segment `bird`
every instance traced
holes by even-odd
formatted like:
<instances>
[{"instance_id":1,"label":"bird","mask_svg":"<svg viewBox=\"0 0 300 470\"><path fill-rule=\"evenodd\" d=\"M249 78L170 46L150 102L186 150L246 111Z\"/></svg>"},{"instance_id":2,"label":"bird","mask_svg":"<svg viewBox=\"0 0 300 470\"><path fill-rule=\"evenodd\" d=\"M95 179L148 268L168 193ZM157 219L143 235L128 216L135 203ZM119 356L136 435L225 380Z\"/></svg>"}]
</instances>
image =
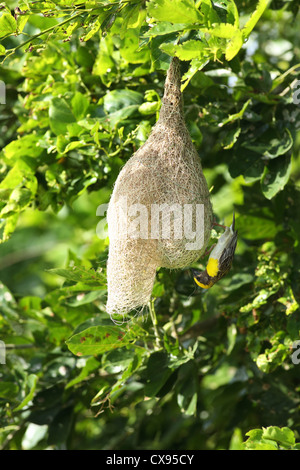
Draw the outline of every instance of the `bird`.
<instances>
[{"instance_id":1,"label":"bird","mask_svg":"<svg viewBox=\"0 0 300 470\"><path fill-rule=\"evenodd\" d=\"M231 268L237 244L238 233L235 229L235 215L233 212L233 219L230 227L224 226L225 230L218 240L217 244L215 245L210 254L206 268L204 271L199 271L195 269L192 269L193 279L197 285L204 289L209 289L217 282L227 274Z\"/></svg>"}]
</instances>

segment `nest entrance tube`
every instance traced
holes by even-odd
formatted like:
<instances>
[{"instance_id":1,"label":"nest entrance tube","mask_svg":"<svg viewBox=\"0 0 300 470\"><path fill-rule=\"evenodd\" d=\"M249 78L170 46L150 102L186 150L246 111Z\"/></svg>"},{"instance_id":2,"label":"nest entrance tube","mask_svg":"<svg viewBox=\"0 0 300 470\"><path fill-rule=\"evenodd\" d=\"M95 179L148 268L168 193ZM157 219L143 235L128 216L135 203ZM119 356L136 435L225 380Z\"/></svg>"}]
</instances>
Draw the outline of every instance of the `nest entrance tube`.
<instances>
[{"instance_id":1,"label":"nest entrance tube","mask_svg":"<svg viewBox=\"0 0 300 470\"><path fill-rule=\"evenodd\" d=\"M188 267L202 255L209 241L212 223L212 210L208 188L202 169L199 156L195 148L185 123L183 112L183 100L180 87L181 83L180 64L179 59L173 57L166 77L164 93L159 119L153 128L147 141L134 153L121 170L115 184L107 212L109 243L109 253L107 265L107 278L108 296L106 308L108 314L125 314L149 303L157 270L161 267L176 269Z\"/></svg>"}]
</instances>

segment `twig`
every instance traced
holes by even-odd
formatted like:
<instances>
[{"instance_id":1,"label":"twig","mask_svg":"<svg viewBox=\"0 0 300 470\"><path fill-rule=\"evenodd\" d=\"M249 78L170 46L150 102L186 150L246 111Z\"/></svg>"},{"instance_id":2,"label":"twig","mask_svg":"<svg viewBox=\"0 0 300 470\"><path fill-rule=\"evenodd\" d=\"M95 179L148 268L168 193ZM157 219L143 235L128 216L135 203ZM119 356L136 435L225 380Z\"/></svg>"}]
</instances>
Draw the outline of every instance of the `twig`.
<instances>
[{"instance_id":1,"label":"twig","mask_svg":"<svg viewBox=\"0 0 300 470\"><path fill-rule=\"evenodd\" d=\"M158 324L154 306L154 299L151 299L149 303L149 307L150 315L152 321L154 332L155 338L155 342L157 349L160 349L161 345L161 340L160 335L158 329Z\"/></svg>"},{"instance_id":2,"label":"twig","mask_svg":"<svg viewBox=\"0 0 300 470\"><path fill-rule=\"evenodd\" d=\"M34 40L56 29L57 28L59 28L65 24L69 23L71 21L80 16L84 13L88 12L88 10L84 11L82 11L67 19L62 22L50 27L43 31L32 36L27 40L21 44L20 44L14 48L7 51L8 53L5 57L1 64L3 64L6 59L11 55L13 54L19 49L30 43Z\"/></svg>"}]
</instances>

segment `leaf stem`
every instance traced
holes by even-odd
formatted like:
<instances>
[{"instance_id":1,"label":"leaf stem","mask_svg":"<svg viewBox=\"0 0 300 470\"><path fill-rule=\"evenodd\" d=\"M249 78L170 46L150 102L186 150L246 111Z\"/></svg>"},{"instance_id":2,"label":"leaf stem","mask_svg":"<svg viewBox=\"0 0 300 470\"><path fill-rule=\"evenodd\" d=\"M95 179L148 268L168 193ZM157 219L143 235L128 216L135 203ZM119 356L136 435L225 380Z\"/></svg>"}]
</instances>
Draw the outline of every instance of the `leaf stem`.
<instances>
[{"instance_id":1,"label":"leaf stem","mask_svg":"<svg viewBox=\"0 0 300 470\"><path fill-rule=\"evenodd\" d=\"M160 349L161 347L161 340L160 335L158 329L158 324L155 310L154 305L154 299L151 299L149 303L149 308L150 316L152 321L154 332L155 338L155 342L157 349Z\"/></svg>"}]
</instances>

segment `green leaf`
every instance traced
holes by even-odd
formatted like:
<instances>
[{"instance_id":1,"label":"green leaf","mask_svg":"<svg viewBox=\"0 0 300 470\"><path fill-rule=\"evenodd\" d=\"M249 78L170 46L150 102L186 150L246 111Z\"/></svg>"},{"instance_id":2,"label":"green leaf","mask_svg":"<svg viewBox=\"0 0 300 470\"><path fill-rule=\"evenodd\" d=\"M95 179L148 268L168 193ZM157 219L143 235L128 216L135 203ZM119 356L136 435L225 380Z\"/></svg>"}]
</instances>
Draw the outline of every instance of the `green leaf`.
<instances>
[{"instance_id":1,"label":"green leaf","mask_svg":"<svg viewBox=\"0 0 300 470\"><path fill-rule=\"evenodd\" d=\"M81 41L85 41L86 42L94 36L99 30L101 26L104 16L101 16L97 18L92 25L90 25L89 30L82 38L81 36Z\"/></svg>"},{"instance_id":2,"label":"green leaf","mask_svg":"<svg viewBox=\"0 0 300 470\"><path fill-rule=\"evenodd\" d=\"M229 0L227 4L227 20L236 27L238 28L239 26L239 13L234 0Z\"/></svg>"},{"instance_id":3,"label":"green leaf","mask_svg":"<svg viewBox=\"0 0 300 470\"><path fill-rule=\"evenodd\" d=\"M229 164L229 170L232 177L234 178L242 174L244 178L247 183L248 183L260 180L263 174L265 166L263 161L260 155L252 151L246 150L244 148L242 152L240 148L235 150L234 146L234 153L232 158Z\"/></svg>"},{"instance_id":4,"label":"green leaf","mask_svg":"<svg viewBox=\"0 0 300 470\"><path fill-rule=\"evenodd\" d=\"M115 127L118 123L132 115L132 114L139 109L139 105L143 103L143 96L140 92L124 89L122 90L115 90L106 94L104 98L104 109L108 114L108 118L103 118L103 120L109 121L111 128Z\"/></svg>"},{"instance_id":5,"label":"green leaf","mask_svg":"<svg viewBox=\"0 0 300 470\"><path fill-rule=\"evenodd\" d=\"M233 25L229 23L220 23L218 24L214 24L213 23L212 28L204 29L202 31L216 37L228 39L232 38L237 32L237 28Z\"/></svg>"},{"instance_id":6,"label":"green leaf","mask_svg":"<svg viewBox=\"0 0 300 470\"><path fill-rule=\"evenodd\" d=\"M58 446L65 442L68 438L70 432L71 432L73 420L73 406L66 406L61 408L51 421L48 430L48 439L47 441L49 445Z\"/></svg>"},{"instance_id":7,"label":"green leaf","mask_svg":"<svg viewBox=\"0 0 300 470\"><path fill-rule=\"evenodd\" d=\"M28 163L28 157L30 157L30 163L34 163L33 159L37 159L45 150L40 146L39 137L36 135L32 134L30 135L26 135L10 142L4 149L4 153L5 157L12 161L16 161L21 158L25 158Z\"/></svg>"},{"instance_id":8,"label":"green leaf","mask_svg":"<svg viewBox=\"0 0 300 470\"><path fill-rule=\"evenodd\" d=\"M20 159L14 165L0 184L0 199L5 204L2 204L1 213L5 218L10 217L6 220L3 236L3 240L7 239L14 229L16 224L19 212L20 212L31 203L36 193L38 185L36 177L34 175L33 171L24 161Z\"/></svg>"},{"instance_id":9,"label":"green leaf","mask_svg":"<svg viewBox=\"0 0 300 470\"><path fill-rule=\"evenodd\" d=\"M271 0L259 0L257 6L255 10L251 15L249 19L242 30L243 38L248 37L251 32L260 18L271 2Z\"/></svg>"},{"instance_id":10,"label":"green leaf","mask_svg":"<svg viewBox=\"0 0 300 470\"><path fill-rule=\"evenodd\" d=\"M161 44L160 49L172 56L176 56L182 60L189 60L198 58L203 58L208 56L208 46L204 42L195 40L189 40L180 45L170 44L165 43Z\"/></svg>"},{"instance_id":11,"label":"green leaf","mask_svg":"<svg viewBox=\"0 0 300 470\"><path fill-rule=\"evenodd\" d=\"M226 134L222 142L222 147L223 145L224 149L228 149L232 148L237 141L239 136L241 132L241 127L236 127L231 129L226 133Z\"/></svg>"},{"instance_id":12,"label":"green leaf","mask_svg":"<svg viewBox=\"0 0 300 470\"><path fill-rule=\"evenodd\" d=\"M127 360L127 364L124 369L124 365L121 365L124 371L119 379L112 388L111 392L111 396L112 402L116 400L120 395L126 391L130 391L143 388L143 384L135 383L133 376L138 371L142 364L145 351L141 349L135 349L133 354L132 350L125 351L130 353L131 359ZM120 368L119 363L124 361L120 360L115 366L112 362L112 372ZM108 358L110 361L111 356L114 352L118 352L124 354L124 350L115 350L108 354ZM132 376L132 380L127 380L131 378Z\"/></svg>"},{"instance_id":13,"label":"green leaf","mask_svg":"<svg viewBox=\"0 0 300 470\"><path fill-rule=\"evenodd\" d=\"M196 74L192 77L191 82L191 83L194 87L199 88L203 92L207 89L212 86L214 86L214 81L208 76L205 73L198 70Z\"/></svg>"},{"instance_id":14,"label":"green leaf","mask_svg":"<svg viewBox=\"0 0 300 470\"><path fill-rule=\"evenodd\" d=\"M135 28L139 29L143 23L145 19L146 11L141 9L140 8L140 4L133 4L132 5L130 1L122 10L122 20L123 18L122 26L120 32L120 36L122 40L129 29L135 29Z\"/></svg>"},{"instance_id":15,"label":"green leaf","mask_svg":"<svg viewBox=\"0 0 300 470\"><path fill-rule=\"evenodd\" d=\"M169 366L168 355L164 352L156 352L150 355L147 365L147 375L148 379L145 388L145 396L153 397L157 395L159 391L163 386L171 375L173 370Z\"/></svg>"},{"instance_id":16,"label":"green leaf","mask_svg":"<svg viewBox=\"0 0 300 470\"><path fill-rule=\"evenodd\" d=\"M33 181L34 176L32 170L23 162L19 159L12 168L7 174L0 184L0 188L4 189L5 188L12 189L24 183L26 180Z\"/></svg>"},{"instance_id":17,"label":"green leaf","mask_svg":"<svg viewBox=\"0 0 300 470\"><path fill-rule=\"evenodd\" d=\"M181 88L182 92L198 71L199 71L210 61L207 59L203 58L201 59L192 59L188 71L182 76L182 80L184 83Z\"/></svg>"},{"instance_id":18,"label":"green leaf","mask_svg":"<svg viewBox=\"0 0 300 470\"><path fill-rule=\"evenodd\" d=\"M23 188L15 188L11 193L9 199L8 204L2 209L1 214L3 216L8 213L11 212L15 211L19 211L29 204L29 203L31 199L32 193L29 189Z\"/></svg>"},{"instance_id":19,"label":"green leaf","mask_svg":"<svg viewBox=\"0 0 300 470\"><path fill-rule=\"evenodd\" d=\"M166 21L162 21L153 26L145 33L144 32L144 37L153 37L161 35L165 35L174 32L181 31L189 27L187 26L189 25L182 23L176 24Z\"/></svg>"},{"instance_id":20,"label":"green leaf","mask_svg":"<svg viewBox=\"0 0 300 470\"><path fill-rule=\"evenodd\" d=\"M71 103L72 111L77 121L78 121L86 117L87 110L89 106L89 101L87 97L81 93L80 92L76 92L71 101Z\"/></svg>"},{"instance_id":21,"label":"green leaf","mask_svg":"<svg viewBox=\"0 0 300 470\"><path fill-rule=\"evenodd\" d=\"M293 431L287 427L284 427L280 428L277 426L269 426L271 427L263 428L263 432L262 436L263 438L273 440L280 444L284 446L288 446L289 447L294 445L295 443L295 435Z\"/></svg>"},{"instance_id":22,"label":"green leaf","mask_svg":"<svg viewBox=\"0 0 300 470\"><path fill-rule=\"evenodd\" d=\"M53 274L61 276L70 281L89 283L101 285L99 284L104 282L104 277L102 273L97 272L92 269L86 269L82 267L75 266L67 269L62 268L58 268L50 269L47 271Z\"/></svg>"},{"instance_id":23,"label":"green leaf","mask_svg":"<svg viewBox=\"0 0 300 470\"><path fill-rule=\"evenodd\" d=\"M76 119L71 109L66 100L62 98L54 97L51 102L49 109L49 120L51 129L56 135L65 134L67 133L67 128L68 124L76 122Z\"/></svg>"},{"instance_id":24,"label":"green leaf","mask_svg":"<svg viewBox=\"0 0 300 470\"><path fill-rule=\"evenodd\" d=\"M295 445L295 435L293 431L287 427L269 426L270 427L259 429L253 429L246 433L246 436L248 436L248 440L244 444L244 448L248 449L257 450L278 450L278 445L288 449L293 449Z\"/></svg>"},{"instance_id":25,"label":"green leaf","mask_svg":"<svg viewBox=\"0 0 300 470\"><path fill-rule=\"evenodd\" d=\"M265 373L271 372L284 362L289 355L290 355L290 351L282 344L275 344L272 348L268 349L263 353L258 355L256 362L259 369Z\"/></svg>"},{"instance_id":26,"label":"green leaf","mask_svg":"<svg viewBox=\"0 0 300 470\"><path fill-rule=\"evenodd\" d=\"M17 306L17 304L12 294L8 288L1 282L0 283L0 301L2 310L4 313L9 315L13 318L17 318L17 313L16 315L15 309Z\"/></svg>"},{"instance_id":27,"label":"green leaf","mask_svg":"<svg viewBox=\"0 0 300 470\"><path fill-rule=\"evenodd\" d=\"M238 53L243 45L244 41L243 38L242 33L238 30L232 37L226 47L225 57L227 61L231 61Z\"/></svg>"},{"instance_id":28,"label":"green leaf","mask_svg":"<svg viewBox=\"0 0 300 470\"><path fill-rule=\"evenodd\" d=\"M242 432L240 428L235 428L231 437L230 441L229 450L243 450L243 445Z\"/></svg>"},{"instance_id":29,"label":"green leaf","mask_svg":"<svg viewBox=\"0 0 300 470\"><path fill-rule=\"evenodd\" d=\"M292 148L293 143L293 139L291 134L288 128L285 128L283 131L278 128L271 127L266 131L264 132L260 138L256 138L249 140L245 140L242 145L244 147L260 154L270 159L273 159L285 154Z\"/></svg>"},{"instance_id":30,"label":"green leaf","mask_svg":"<svg viewBox=\"0 0 300 470\"><path fill-rule=\"evenodd\" d=\"M220 128L221 127L227 124L242 118L246 110L251 102L251 99L248 99L243 105L240 111L234 114L230 115L220 123L219 124Z\"/></svg>"},{"instance_id":31,"label":"green leaf","mask_svg":"<svg viewBox=\"0 0 300 470\"><path fill-rule=\"evenodd\" d=\"M0 223L0 243L4 242L8 240L15 229L17 224L19 215L18 213L14 213L7 218L2 220Z\"/></svg>"},{"instance_id":32,"label":"green leaf","mask_svg":"<svg viewBox=\"0 0 300 470\"><path fill-rule=\"evenodd\" d=\"M15 383L3 381L1 382L0 383L0 398L2 399L9 400L9 401L13 400L15 401L19 388Z\"/></svg>"},{"instance_id":33,"label":"green leaf","mask_svg":"<svg viewBox=\"0 0 300 470\"><path fill-rule=\"evenodd\" d=\"M264 174L261 180L261 185L263 193L267 199L272 199L278 192L282 190L287 183L290 177L292 165L290 154L283 157L271 160L265 168Z\"/></svg>"},{"instance_id":34,"label":"green leaf","mask_svg":"<svg viewBox=\"0 0 300 470\"><path fill-rule=\"evenodd\" d=\"M143 95L140 93L132 90L126 89L121 90L115 90L107 93L104 98L104 109L107 113L111 114L115 112L123 109L130 106L135 105L140 105L143 101Z\"/></svg>"},{"instance_id":35,"label":"green leaf","mask_svg":"<svg viewBox=\"0 0 300 470\"><path fill-rule=\"evenodd\" d=\"M272 79L270 74L269 71L264 69L260 70L259 70L254 69L247 73L245 77L245 81L246 85L250 86L255 92L256 93L258 92L267 93L269 92L272 86Z\"/></svg>"},{"instance_id":36,"label":"green leaf","mask_svg":"<svg viewBox=\"0 0 300 470\"><path fill-rule=\"evenodd\" d=\"M237 329L235 324L231 324L227 329L227 336L228 344L227 351L227 355L230 355L236 343L237 337Z\"/></svg>"},{"instance_id":37,"label":"green leaf","mask_svg":"<svg viewBox=\"0 0 300 470\"><path fill-rule=\"evenodd\" d=\"M3 13L1 17L0 18L0 38L2 38L15 32L17 27L17 24L15 19L11 14L7 13Z\"/></svg>"},{"instance_id":38,"label":"green leaf","mask_svg":"<svg viewBox=\"0 0 300 470\"><path fill-rule=\"evenodd\" d=\"M114 325L110 326L107 325L103 326L96 326L88 328L70 337L66 342L68 347L72 353L78 355L76 356L97 355L118 348L122 348L134 344L136 340L144 336L145 332L142 328L137 325L132 326L126 330Z\"/></svg>"},{"instance_id":39,"label":"green leaf","mask_svg":"<svg viewBox=\"0 0 300 470\"><path fill-rule=\"evenodd\" d=\"M242 215L239 216L239 232L240 236L244 237L250 240L256 240L272 238L276 235L277 230L275 222L262 214L259 216L248 214L246 215L248 216Z\"/></svg>"},{"instance_id":40,"label":"green leaf","mask_svg":"<svg viewBox=\"0 0 300 470\"><path fill-rule=\"evenodd\" d=\"M200 3L200 10L201 12L204 16L204 21L209 25L210 25L214 23L218 23L220 20L220 18L214 4L209 0L199 0L197 3L198 6Z\"/></svg>"},{"instance_id":41,"label":"green leaf","mask_svg":"<svg viewBox=\"0 0 300 470\"><path fill-rule=\"evenodd\" d=\"M151 46L151 57L153 65L155 69L160 69L167 70L169 67L171 59L169 55L162 51L160 47L162 43L167 44L171 44L175 45L177 41L175 33L169 33L171 34L161 36L153 37L150 44Z\"/></svg>"},{"instance_id":42,"label":"green leaf","mask_svg":"<svg viewBox=\"0 0 300 470\"><path fill-rule=\"evenodd\" d=\"M81 370L78 376L76 377L66 384L66 389L70 388L79 383L85 380L95 369L99 369L100 365L99 361L93 357L88 357L90 358L87 358L84 366Z\"/></svg>"},{"instance_id":43,"label":"green leaf","mask_svg":"<svg viewBox=\"0 0 300 470\"><path fill-rule=\"evenodd\" d=\"M135 64L146 63L150 60L150 50L146 47L139 47L140 43L139 42L140 38L139 37L139 29L129 29L126 33L121 45L120 49L120 53L122 57L129 63Z\"/></svg>"},{"instance_id":44,"label":"green leaf","mask_svg":"<svg viewBox=\"0 0 300 470\"><path fill-rule=\"evenodd\" d=\"M114 80L116 79L117 75L116 63L113 57L114 45L113 40L111 36L107 36L101 39L100 45L96 59L94 63L92 74L100 76L101 80L105 86L109 87Z\"/></svg>"},{"instance_id":45,"label":"green leaf","mask_svg":"<svg viewBox=\"0 0 300 470\"><path fill-rule=\"evenodd\" d=\"M179 407L184 414L188 416L195 416L197 408L197 402L198 396L196 392L193 392L191 396L187 393L187 389L183 389L183 393L179 394L177 398Z\"/></svg>"},{"instance_id":46,"label":"green leaf","mask_svg":"<svg viewBox=\"0 0 300 470\"><path fill-rule=\"evenodd\" d=\"M156 113L159 109L160 107L160 103L158 102L144 102L139 106L138 110L141 114L146 115L152 114Z\"/></svg>"},{"instance_id":47,"label":"green leaf","mask_svg":"<svg viewBox=\"0 0 300 470\"><path fill-rule=\"evenodd\" d=\"M290 315L298 310L300 306L299 304L296 300L293 293L292 288L289 286L287 290L283 296L277 299L277 301L284 305L286 308L286 312L285 310L286 315Z\"/></svg>"},{"instance_id":48,"label":"green leaf","mask_svg":"<svg viewBox=\"0 0 300 470\"><path fill-rule=\"evenodd\" d=\"M235 368L231 367L226 363L225 363L219 367L215 372L210 374L206 374L204 378L203 379L203 385L206 389L211 390L215 390L223 386L232 380L236 372Z\"/></svg>"},{"instance_id":49,"label":"green leaf","mask_svg":"<svg viewBox=\"0 0 300 470\"><path fill-rule=\"evenodd\" d=\"M201 13L197 10L193 1L191 0L150 0L147 5L148 15L159 21L164 21L174 23L184 23L188 24L193 23L201 23L203 20Z\"/></svg>"},{"instance_id":50,"label":"green leaf","mask_svg":"<svg viewBox=\"0 0 300 470\"><path fill-rule=\"evenodd\" d=\"M252 440L250 437L249 439L245 444L245 448L249 450L278 450L278 446L276 442L269 440L262 439L258 440Z\"/></svg>"},{"instance_id":51,"label":"green leaf","mask_svg":"<svg viewBox=\"0 0 300 470\"><path fill-rule=\"evenodd\" d=\"M234 291L238 289L242 286L252 283L254 279L254 275L247 273L237 273L239 274L235 274L232 276L230 284L224 287L224 290L230 292L230 291Z\"/></svg>"},{"instance_id":52,"label":"green leaf","mask_svg":"<svg viewBox=\"0 0 300 470\"><path fill-rule=\"evenodd\" d=\"M29 388L29 390L27 394L20 404L14 409L14 411L18 411L24 408L33 398L35 391L38 379L38 376L34 374L32 374L28 376L26 382L26 388Z\"/></svg>"},{"instance_id":53,"label":"green leaf","mask_svg":"<svg viewBox=\"0 0 300 470\"><path fill-rule=\"evenodd\" d=\"M25 433L22 440L22 449L25 450L30 450L34 448L42 439L44 439L48 431L48 426L46 425L38 425L34 423L29 423L29 425L28 425Z\"/></svg>"},{"instance_id":54,"label":"green leaf","mask_svg":"<svg viewBox=\"0 0 300 470\"><path fill-rule=\"evenodd\" d=\"M91 292L85 293L81 293L77 294L75 298L66 302L66 304L72 307L76 307L82 305L88 304L104 296L104 290L96 290Z\"/></svg>"},{"instance_id":55,"label":"green leaf","mask_svg":"<svg viewBox=\"0 0 300 470\"><path fill-rule=\"evenodd\" d=\"M197 401L198 397L197 390L198 390L196 377L195 372L195 366L194 361L189 361L181 366L178 372L178 376L175 387L177 391L177 402L182 412L183 413L188 416L195 416L197 408Z\"/></svg>"}]
</instances>

